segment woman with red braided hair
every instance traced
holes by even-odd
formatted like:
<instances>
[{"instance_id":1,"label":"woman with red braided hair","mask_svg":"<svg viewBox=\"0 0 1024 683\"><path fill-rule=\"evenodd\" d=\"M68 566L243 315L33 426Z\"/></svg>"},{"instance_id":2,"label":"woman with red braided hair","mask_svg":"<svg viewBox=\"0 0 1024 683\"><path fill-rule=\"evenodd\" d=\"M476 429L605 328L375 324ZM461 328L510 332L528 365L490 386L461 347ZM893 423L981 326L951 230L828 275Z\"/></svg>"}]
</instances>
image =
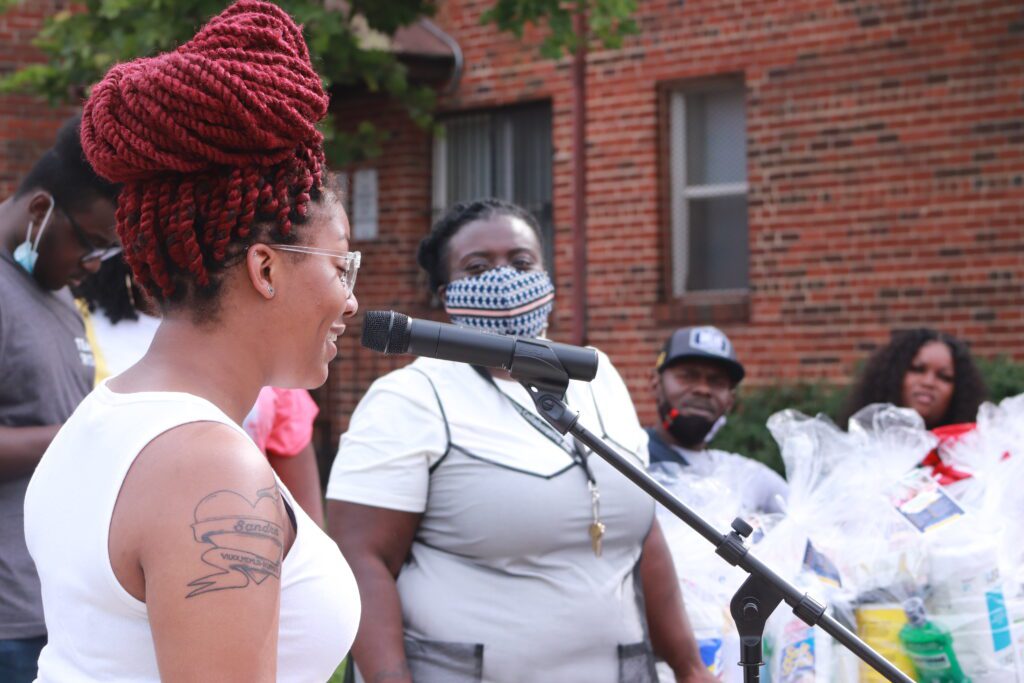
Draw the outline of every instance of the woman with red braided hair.
<instances>
[{"instance_id":1,"label":"woman with red braided hair","mask_svg":"<svg viewBox=\"0 0 1024 683\"><path fill-rule=\"evenodd\" d=\"M210 21L191 41L172 52L115 66L94 89L83 113L82 140L86 156L100 175L123 185L117 208L117 229L136 280L162 305L163 319L148 352L135 366L96 387L58 433L31 480L25 506L26 541L40 574L49 641L39 659L39 681L326 681L352 644L359 616L359 597L352 574L334 543L300 509L240 425L263 386L312 388L324 382L346 320L358 309L353 290L360 254L348 251L348 223L338 198L324 186L322 139L315 127L328 103L298 26L274 4L241 0Z\"/></svg>"}]
</instances>

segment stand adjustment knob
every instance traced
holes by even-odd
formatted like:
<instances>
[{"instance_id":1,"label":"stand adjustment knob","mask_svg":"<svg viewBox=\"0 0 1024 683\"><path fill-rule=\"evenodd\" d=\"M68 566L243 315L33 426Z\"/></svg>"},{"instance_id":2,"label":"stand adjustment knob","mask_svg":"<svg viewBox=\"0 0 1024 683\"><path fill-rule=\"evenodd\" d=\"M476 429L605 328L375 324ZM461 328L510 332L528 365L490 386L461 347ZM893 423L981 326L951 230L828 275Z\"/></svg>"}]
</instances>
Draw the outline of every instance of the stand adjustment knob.
<instances>
[{"instance_id":1,"label":"stand adjustment knob","mask_svg":"<svg viewBox=\"0 0 1024 683\"><path fill-rule=\"evenodd\" d=\"M751 601L744 604L742 611L743 618L747 620L756 620L759 614L758 606L756 602Z\"/></svg>"},{"instance_id":2,"label":"stand adjustment knob","mask_svg":"<svg viewBox=\"0 0 1024 683\"><path fill-rule=\"evenodd\" d=\"M744 538L749 537L753 531L753 527L751 525L741 518L737 517L732 521L731 527Z\"/></svg>"}]
</instances>

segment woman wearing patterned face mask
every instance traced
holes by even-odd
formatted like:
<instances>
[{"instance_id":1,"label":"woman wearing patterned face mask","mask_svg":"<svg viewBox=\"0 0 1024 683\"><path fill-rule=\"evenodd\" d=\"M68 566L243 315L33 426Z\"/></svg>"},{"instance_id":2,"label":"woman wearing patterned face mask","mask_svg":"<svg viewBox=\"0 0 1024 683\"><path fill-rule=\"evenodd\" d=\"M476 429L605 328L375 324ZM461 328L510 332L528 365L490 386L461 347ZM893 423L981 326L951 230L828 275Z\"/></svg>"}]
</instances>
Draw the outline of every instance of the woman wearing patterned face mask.
<instances>
[{"instance_id":1,"label":"woman wearing patterned face mask","mask_svg":"<svg viewBox=\"0 0 1024 683\"><path fill-rule=\"evenodd\" d=\"M537 414L525 389L502 373L423 357L377 381L361 401L342 440L328 485L328 527L355 572L363 597L375 605L363 617L353 652L359 673L365 680L414 681L572 681L605 682L654 680L652 653L667 657L679 681L709 681L685 617L670 557L655 519L653 502L604 462L550 428ZM453 323L500 333L537 337L545 332L555 292L544 266L536 220L521 208L494 199L453 206L421 244L418 259ZM569 384L568 404L580 412L582 422L645 465L644 435L624 383L603 353L594 382Z\"/></svg>"}]
</instances>

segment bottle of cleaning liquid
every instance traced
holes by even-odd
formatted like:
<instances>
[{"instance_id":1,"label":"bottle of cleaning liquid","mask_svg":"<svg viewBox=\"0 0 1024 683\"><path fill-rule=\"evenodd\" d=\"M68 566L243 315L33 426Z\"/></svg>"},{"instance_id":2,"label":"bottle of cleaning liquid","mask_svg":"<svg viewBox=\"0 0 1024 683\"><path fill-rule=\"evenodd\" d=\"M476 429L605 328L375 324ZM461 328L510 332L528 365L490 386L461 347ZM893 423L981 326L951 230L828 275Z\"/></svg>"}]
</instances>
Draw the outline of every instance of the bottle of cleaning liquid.
<instances>
[{"instance_id":1,"label":"bottle of cleaning liquid","mask_svg":"<svg viewBox=\"0 0 1024 683\"><path fill-rule=\"evenodd\" d=\"M952 647L952 637L947 630L927 619L923 600L918 597L911 597L903 604L908 623L902 627L899 633L899 638L915 669L918 683L970 683L970 679L962 671Z\"/></svg>"}]
</instances>

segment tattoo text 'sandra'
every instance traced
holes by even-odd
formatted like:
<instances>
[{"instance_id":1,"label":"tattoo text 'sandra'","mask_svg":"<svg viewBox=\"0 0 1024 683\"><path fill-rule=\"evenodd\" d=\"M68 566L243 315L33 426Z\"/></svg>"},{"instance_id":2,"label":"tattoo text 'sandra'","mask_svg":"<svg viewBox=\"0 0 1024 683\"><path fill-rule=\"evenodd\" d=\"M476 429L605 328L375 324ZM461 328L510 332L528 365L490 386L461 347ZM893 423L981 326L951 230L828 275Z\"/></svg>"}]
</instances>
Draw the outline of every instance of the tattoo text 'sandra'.
<instances>
[{"instance_id":1,"label":"tattoo text 'sandra'","mask_svg":"<svg viewBox=\"0 0 1024 683\"><path fill-rule=\"evenodd\" d=\"M193 529L196 542L211 546L202 553L202 561L218 571L190 582L188 586L193 589L186 597L190 598L202 594L220 590L246 587L251 583L260 584L270 576L280 580L280 570L284 548L284 530L272 520L278 518L280 495L275 485L257 491L256 502L252 503L243 495L231 490L221 490L204 497L195 508Z\"/></svg>"}]
</instances>

